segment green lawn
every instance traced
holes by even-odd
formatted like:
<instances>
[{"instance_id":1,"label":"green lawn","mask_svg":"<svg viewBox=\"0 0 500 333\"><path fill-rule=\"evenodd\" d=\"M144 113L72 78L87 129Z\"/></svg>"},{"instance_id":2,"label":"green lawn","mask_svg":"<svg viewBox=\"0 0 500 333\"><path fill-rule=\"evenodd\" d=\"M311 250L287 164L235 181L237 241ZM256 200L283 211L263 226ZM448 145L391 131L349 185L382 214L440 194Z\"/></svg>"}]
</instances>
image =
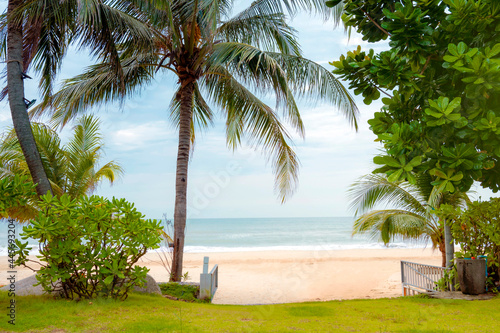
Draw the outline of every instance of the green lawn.
<instances>
[{"instance_id":1,"label":"green lawn","mask_svg":"<svg viewBox=\"0 0 500 333\"><path fill-rule=\"evenodd\" d=\"M133 294L125 301L99 300L78 302L52 299L48 297L17 297L16 326L8 325L7 308L3 306L5 314L1 316L0 331L61 332L289 332L293 331L312 332L500 332L500 297L486 301L439 300L413 297L390 299L337 301L256 306L237 306L189 303L168 300L159 296ZM0 293L1 303L7 305L9 301L6 292Z\"/></svg>"}]
</instances>

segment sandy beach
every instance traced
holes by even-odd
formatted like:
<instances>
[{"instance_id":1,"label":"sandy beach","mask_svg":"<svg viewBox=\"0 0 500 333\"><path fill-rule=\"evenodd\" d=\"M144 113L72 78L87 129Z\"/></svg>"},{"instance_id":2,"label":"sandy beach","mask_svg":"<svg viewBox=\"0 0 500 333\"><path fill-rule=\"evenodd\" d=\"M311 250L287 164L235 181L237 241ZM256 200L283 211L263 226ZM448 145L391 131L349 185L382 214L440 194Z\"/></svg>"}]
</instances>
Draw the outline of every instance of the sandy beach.
<instances>
[{"instance_id":1,"label":"sandy beach","mask_svg":"<svg viewBox=\"0 0 500 333\"><path fill-rule=\"evenodd\" d=\"M199 282L199 275L202 271L203 257L210 256L210 270L215 264L219 264L219 288L212 302L220 304L263 304L367 298L396 297L401 295L400 261L403 260L439 266L441 262L440 252L429 249L358 249L354 250L314 251L227 252L215 253L186 253L184 261L184 272L188 272L191 281ZM148 253L142 260L140 264L148 267L152 276L159 282L168 281L167 273L161 264L156 253ZM6 284L8 266L7 257L0 257L0 280L0 284ZM17 267L17 280L33 274L33 272L25 268Z\"/></svg>"}]
</instances>

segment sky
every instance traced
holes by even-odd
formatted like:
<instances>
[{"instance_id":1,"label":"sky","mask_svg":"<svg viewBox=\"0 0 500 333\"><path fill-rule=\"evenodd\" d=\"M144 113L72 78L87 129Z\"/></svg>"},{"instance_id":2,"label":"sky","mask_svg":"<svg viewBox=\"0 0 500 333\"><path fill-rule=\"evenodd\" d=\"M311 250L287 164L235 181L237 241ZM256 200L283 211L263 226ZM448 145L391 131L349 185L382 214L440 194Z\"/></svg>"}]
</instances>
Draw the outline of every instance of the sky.
<instances>
[{"instance_id":1,"label":"sky","mask_svg":"<svg viewBox=\"0 0 500 333\"><path fill-rule=\"evenodd\" d=\"M274 178L271 164L260 150L246 145L233 152L227 148L224 131L224 119L218 116L213 127L198 134L189 167L188 190L188 218L232 218L353 216L353 211L349 209L348 188L358 178L375 169L371 159L380 152L381 145L374 142L375 136L369 129L367 122L382 105L378 100L366 106L359 97L355 99L361 115L358 120L359 128L357 133L333 105L300 101L299 107L306 131L305 140L292 133L295 150L300 160L299 185L294 195L283 205L274 190ZM177 80L173 75L159 75L153 84L144 88L140 94L128 98L123 105L110 104L88 111L99 116L105 143L105 154L103 161L113 160L121 164L125 171L124 175L111 186L105 182L93 193L103 196L125 198L134 203L138 209L149 218L173 217L175 196L175 170L177 150L177 130L170 122L167 107L174 93ZM348 38L342 27L334 28L332 23L300 13L290 24L298 31L299 40L305 57L318 63L331 70L330 62L360 45L365 49L373 48L376 52L387 48L387 43L369 44L354 33ZM59 79L69 78L80 73L85 66L92 64L87 52L72 50L64 62ZM3 101L0 105L0 128L2 132L12 125L8 104ZM25 95L27 99L39 99L36 79L25 82ZM477 188L477 196L487 199L492 196L491 192ZM64 142L71 130L70 123L61 134ZM251 1L240 1L237 8L246 3Z\"/></svg>"}]
</instances>

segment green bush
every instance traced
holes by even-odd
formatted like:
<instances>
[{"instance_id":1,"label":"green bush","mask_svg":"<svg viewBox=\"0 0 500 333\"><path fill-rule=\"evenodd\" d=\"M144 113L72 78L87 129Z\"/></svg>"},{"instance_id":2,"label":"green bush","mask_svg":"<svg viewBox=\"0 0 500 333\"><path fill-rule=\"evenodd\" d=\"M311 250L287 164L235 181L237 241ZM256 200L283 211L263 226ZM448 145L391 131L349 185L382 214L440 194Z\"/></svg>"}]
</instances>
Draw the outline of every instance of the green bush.
<instances>
[{"instance_id":1,"label":"green bush","mask_svg":"<svg viewBox=\"0 0 500 333\"><path fill-rule=\"evenodd\" d=\"M59 292L64 297L72 299L77 298L93 298L99 295L107 297L125 299L133 286L143 286L148 269L134 265L150 249L158 248L161 240L161 225L155 220L145 220L143 215L130 203L123 199L108 200L99 196L84 197L72 200L67 194L58 198L47 194L41 198L39 205L41 211L36 219L31 221L31 225L23 228L22 239L30 237L40 242L40 253L38 257L43 265L37 273L37 279L47 292ZM18 255L17 264L26 266L31 260L27 258L28 252L28 244L17 241Z\"/></svg>"},{"instance_id":2,"label":"green bush","mask_svg":"<svg viewBox=\"0 0 500 333\"><path fill-rule=\"evenodd\" d=\"M461 247L461 251L457 252L455 256L470 258L470 257L487 256L488 265L488 269L491 274L490 277L497 281L499 281L500 271L500 198L492 198L488 201L482 202L477 201L469 204L467 210L456 209L446 205L442 205L438 213L441 217L446 219L451 222L452 235L455 240Z\"/></svg>"}]
</instances>

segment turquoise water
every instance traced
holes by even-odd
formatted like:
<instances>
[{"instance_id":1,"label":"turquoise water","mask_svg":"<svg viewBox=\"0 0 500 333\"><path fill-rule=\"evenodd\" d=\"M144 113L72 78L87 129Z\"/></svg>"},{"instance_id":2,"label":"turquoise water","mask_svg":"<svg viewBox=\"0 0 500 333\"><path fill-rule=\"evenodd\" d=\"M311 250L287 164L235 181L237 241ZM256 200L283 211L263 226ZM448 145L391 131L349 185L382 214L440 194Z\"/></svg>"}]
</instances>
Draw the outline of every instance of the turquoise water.
<instances>
[{"instance_id":1,"label":"turquoise water","mask_svg":"<svg viewBox=\"0 0 500 333\"><path fill-rule=\"evenodd\" d=\"M367 248L384 248L384 245L361 235L351 236L354 217L327 217L325 218L255 218L233 219L192 219L187 221L185 252L220 252L274 250L333 250ZM422 247L426 244L397 240L389 247L403 248Z\"/></svg>"},{"instance_id":2,"label":"turquoise water","mask_svg":"<svg viewBox=\"0 0 500 333\"><path fill-rule=\"evenodd\" d=\"M244 251L282 250L334 250L368 248L384 248L384 245L364 236L351 237L351 233L354 217L329 217L325 218L257 218L191 219L187 220L185 252L221 252ZM0 255L6 255L7 236L7 226L6 222L0 222ZM389 247L400 248L422 247L426 244L397 240ZM19 225L16 229L18 234L23 230ZM30 244L38 247L37 243L31 240ZM172 229L171 225L166 229Z\"/></svg>"}]
</instances>

